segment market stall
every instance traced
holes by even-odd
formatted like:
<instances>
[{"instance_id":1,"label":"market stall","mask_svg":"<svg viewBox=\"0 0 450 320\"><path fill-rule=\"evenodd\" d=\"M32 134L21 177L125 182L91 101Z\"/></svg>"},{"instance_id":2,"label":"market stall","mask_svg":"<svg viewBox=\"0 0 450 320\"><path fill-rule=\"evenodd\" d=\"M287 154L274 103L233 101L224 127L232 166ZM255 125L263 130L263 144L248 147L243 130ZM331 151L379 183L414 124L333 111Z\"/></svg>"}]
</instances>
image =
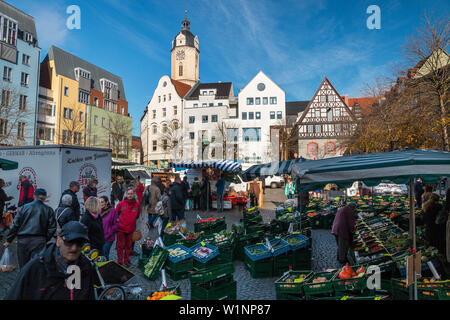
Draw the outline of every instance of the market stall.
<instances>
[{"instance_id":1,"label":"market stall","mask_svg":"<svg viewBox=\"0 0 450 320\"><path fill-rule=\"evenodd\" d=\"M317 189L329 183L335 183L340 187L349 187L355 181L362 181L369 186L376 186L383 180L389 180L399 184L409 184L409 246L411 254L415 257L417 248L416 239L415 212L414 208L413 189L414 178L422 178L424 183L434 183L442 177L450 177L450 153L441 151L413 149L381 153L339 157L301 163L293 166L291 174L296 180L299 190L306 191ZM415 264L412 264L412 274L415 274ZM410 283L418 284L414 279L410 279ZM414 293L410 288L410 299ZM415 297L417 300L417 290L415 290Z\"/></svg>"},{"instance_id":2,"label":"market stall","mask_svg":"<svg viewBox=\"0 0 450 320\"><path fill-rule=\"evenodd\" d=\"M201 178L207 174L210 184L208 187L214 186L214 182L218 180L221 174L224 174L228 187L235 174L241 171L241 164L231 160L207 160L205 161L189 161L173 162L169 163L169 167L177 170L184 169L188 171L186 173L189 183L192 184L195 177ZM245 205L247 202L247 197L241 192L226 189L224 196L224 209L231 209L238 205ZM207 194L211 194L211 208L217 208L217 198L214 192L208 190ZM207 207L210 207L209 202L208 203ZM209 196L208 201L210 201Z\"/></svg>"},{"instance_id":3,"label":"market stall","mask_svg":"<svg viewBox=\"0 0 450 320\"><path fill-rule=\"evenodd\" d=\"M309 162L309 160L302 158L298 158L291 160L279 161L263 164L254 165L249 168L242 173L243 179L247 181L253 180L255 178L260 177L271 176L275 175L278 176L286 174L290 174L293 165L305 162Z\"/></svg>"}]
</instances>

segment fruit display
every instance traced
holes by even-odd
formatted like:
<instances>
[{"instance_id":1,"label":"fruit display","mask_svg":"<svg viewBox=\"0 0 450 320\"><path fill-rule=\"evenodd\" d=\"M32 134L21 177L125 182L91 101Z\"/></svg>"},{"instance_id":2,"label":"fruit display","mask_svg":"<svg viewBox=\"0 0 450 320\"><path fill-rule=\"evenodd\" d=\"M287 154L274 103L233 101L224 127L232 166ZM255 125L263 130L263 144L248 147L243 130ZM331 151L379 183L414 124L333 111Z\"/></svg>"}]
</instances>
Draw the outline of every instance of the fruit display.
<instances>
[{"instance_id":1,"label":"fruit display","mask_svg":"<svg viewBox=\"0 0 450 320\"><path fill-rule=\"evenodd\" d=\"M309 274L305 274L295 275L296 274L292 275L283 281L285 281L287 283L299 283L303 282L308 275Z\"/></svg>"},{"instance_id":2,"label":"fruit display","mask_svg":"<svg viewBox=\"0 0 450 320\"><path fill-rule=\"evenodd\" d=\"M199 236L203 233L199 232L195 233L191 232L187 232L189 233L186 233L185 238L186 236L186 240L194 240L198 238L199 238Z\"/></svg>"},{"instance_id":3,"label":"fruit display","mask_svg":"<svg viewBox=\"0 0 450 320\"><path fill-rule=\"evenodd\" d=\"M356 272L347 264L339 271L338 276L340 280L355 278L364 276L366 271L364 267L365 266L362 266L356 270Z\"/></svg>"},{"instance_id":4,"label":"fruit display","mask_svg":"<svg viewBox=\"0 0 450 320\"><path fill-rule=\"evenodd\" d=\"M153 292L153 294L152 295L147 297L146 300L160 300L165 297L170 295L175 294L176 289L171 291L159 291Z\"/></svg>"},{"instance_id":5,"label":"fruit display","mask_svg":"<svg viewBox=\"0 0 450 320\"><path fill-rule=\"evenodd\" d=\"M311 286L313 288L318 288L326 286L325 282L326 282L329 280L325 277L317 277L310 282L312 283L319 283L319 284Z\"/></svg>"}]
</instances>

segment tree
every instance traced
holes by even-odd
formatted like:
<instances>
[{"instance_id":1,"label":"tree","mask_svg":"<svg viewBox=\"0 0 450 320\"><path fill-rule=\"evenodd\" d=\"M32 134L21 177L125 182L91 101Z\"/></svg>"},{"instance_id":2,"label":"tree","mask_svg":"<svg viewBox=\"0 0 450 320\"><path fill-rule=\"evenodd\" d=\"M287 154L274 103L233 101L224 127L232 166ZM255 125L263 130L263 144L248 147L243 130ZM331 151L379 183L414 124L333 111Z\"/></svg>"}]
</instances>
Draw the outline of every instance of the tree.
<instances>
[{"instance_id":1,"label":"tree","mask_svg":"<svg viewBox=\"0 0 450 320\"><path fill-rule=\"evenodd\" d=\"M3 80L1 87L0 116L0 145L22 145L28 137L25 128L25 123L23 120L31 117L32 113L26 105L28 103L27 98L19 93L16 88L6 84Z\"/></svg>"},{"instance_id":2,"label":"tree","mask_svg":"<svg viewBox=\"0 0 450 320\"><path fill-rule=\"evenodd\" d=\"M172 159L178 159L182 158L183 154L183 141L185 141L182 130L177 120L170 121L172 122L162 124L161 129L158 136L158 148L164 152L162 153L168 156Z\"/></svg>"},{"instance_id":3,"label":"tree","mask_svg":"<svg viewBox=\"0 0 450 320\"><path fill-rule=\"evenodd\" d=\"M404 46L404 54L405 60L410 66L413 62L415 67L411 69L403 67L397 74L397 81L393 82L390 78L376 79L374 86L366 86L367 91L379 97L385 97L374 104L369 112L359 123L354 135L348 141L349 151L366 153L388 151L405 147L449 150L448 129L450 123L449 110L449 85L450 57L445 51L449 43L449 31L450 23L448 17L432 20L425 16L425 20L415 34L411 36Z\"/></svg>"},{"instance_id":4,"label":"tree","mask_svg":"<svg viewBox=\"0 0 450 320\"><path fill-rule=\"evenodd\" d=\"M131 119L122 115L112 112L108 112L107 123L105 127L107 134L104 139L108 139L108 144L111 149L113 154L116 159L122 155L128 158L129 156L131 145L131 134L132 130L131 125Z\"/></svg>"},{"instance_id":5,"label":"tree","mask_svg":"<svg viewBox=\"0 0 450 320\"><path fill-rule=\"evenodd\" d=\"M216 140L218 145L220 144L222 152L222 159L228 159L228 155L232 155L233 160L238 160L238 147L237 140L239 135L234 132L239 129L239 124L235 122L229 121L222 121L216 124L215 130L219 136L219 141Z\"/></svg>"}]
</instances>

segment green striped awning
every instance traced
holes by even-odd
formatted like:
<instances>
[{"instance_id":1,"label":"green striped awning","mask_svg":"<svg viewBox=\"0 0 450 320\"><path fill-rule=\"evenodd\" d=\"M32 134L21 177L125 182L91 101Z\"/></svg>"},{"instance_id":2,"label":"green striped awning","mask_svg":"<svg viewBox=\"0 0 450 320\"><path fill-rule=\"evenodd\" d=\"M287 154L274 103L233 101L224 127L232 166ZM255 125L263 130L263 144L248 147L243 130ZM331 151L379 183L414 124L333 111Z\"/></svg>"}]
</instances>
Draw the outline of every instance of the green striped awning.
<instances>
[{"instance_id":1,"label":"green striped awning","mask_svg":"<svg viewBox=\"0 0 450 320\"><path fill-rule=\"evenodd\" d=\"M0 168L3 170L14 170L18 168L18 163L14 161L9 160L0 158Z\"/></svg>"},{"instance_id":2,"label":"green striped awning","mask_svg":"<svg viewBox=\"0 0 450 320\"><path fill-rule=\"evenodd\" d=\"M409 149L390 152L337 157L320 160L310 161L299 164L292 165L291 175L297 179L304 191L319 189L329 183L334 183L341 187L350 187L354 181L362 181L368 186L376 186L383 180L389 180L399 184L407 184L411 178L422 178L424 183L430 183L438 181L441 177L450 177L450 152L416 149Z\"/></svg>"}]
</instances>

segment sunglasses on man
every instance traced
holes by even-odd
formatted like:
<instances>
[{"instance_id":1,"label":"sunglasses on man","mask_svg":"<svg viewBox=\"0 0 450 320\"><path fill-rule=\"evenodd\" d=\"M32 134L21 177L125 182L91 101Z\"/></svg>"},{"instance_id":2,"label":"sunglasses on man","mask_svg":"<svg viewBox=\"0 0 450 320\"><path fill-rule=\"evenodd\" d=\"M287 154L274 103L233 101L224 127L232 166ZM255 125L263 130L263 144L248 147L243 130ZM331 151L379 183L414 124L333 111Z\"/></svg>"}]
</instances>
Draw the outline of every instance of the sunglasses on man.
<instances>
[{"instance_id":1,"label":"sunglasses on man","mask_svg":"<svg viewBox=\"0 0 450 320\"><path fill-rule=\"evenodd\" d=\"M63 237L64 245L68 247L72 247L74 245L81 248L87 242L83 239L75 239L70 241L66 240Z\"/></svg>"}]
</instances>

